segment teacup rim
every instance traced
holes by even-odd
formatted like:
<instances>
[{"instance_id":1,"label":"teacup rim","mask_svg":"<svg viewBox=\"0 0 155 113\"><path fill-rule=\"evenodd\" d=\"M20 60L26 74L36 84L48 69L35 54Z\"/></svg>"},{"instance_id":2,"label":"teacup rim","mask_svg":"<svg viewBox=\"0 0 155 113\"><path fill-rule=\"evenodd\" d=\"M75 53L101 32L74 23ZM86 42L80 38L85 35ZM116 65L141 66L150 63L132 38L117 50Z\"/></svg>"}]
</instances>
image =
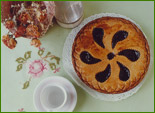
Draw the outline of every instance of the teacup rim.
<instances>
[{"instance_id":1,"label":"teacup rim","mask_svg":"<svg viewBox=\"0 0 155 113\"><path fill-rule=\"evenodd\" d=\"M40 99L39 97L41 92L44 86L45 87L47 85L55 83L58 83L62 85L62 88L63 86L66 90L68 94L69 93L69 96L72 96L72 101L71 99L70 103L68 99L67 102L65 106L63 108L59 109L59 112L72 112L74 109L77 103L77 93L75 88L73 84L69 80L64 77L60 76L51 76L53 77L48 77L44 79L41 81L40 82L36 87L33 94L33 102L34 106L38 113L39 112L48 112L47 109L44 108L41 104ZM71 92L72 95L70 95ZM50 112L52 112L51 110Z\"/></svg>"},{"instance_id":2,"label":"teacup rim","mask_svg":"<svg viewBox=\"0 0 155 113\"><path fill-rule=\"evenodd\" d=\"M46 88L54 86L58 87L62 90L64 95L64 99L63 103L59 106L55 108L49 108L45 106L41 103L44 108L50 110L57 110L62 108L62 106L63 108L66 103L68 98L67 93L67 92L64 87L61 86L61 84L48 84L48 85L44 87L40 93L40 101L41 99L41 95L42 93L45 89Z\"/></svg>"}]
</instances>

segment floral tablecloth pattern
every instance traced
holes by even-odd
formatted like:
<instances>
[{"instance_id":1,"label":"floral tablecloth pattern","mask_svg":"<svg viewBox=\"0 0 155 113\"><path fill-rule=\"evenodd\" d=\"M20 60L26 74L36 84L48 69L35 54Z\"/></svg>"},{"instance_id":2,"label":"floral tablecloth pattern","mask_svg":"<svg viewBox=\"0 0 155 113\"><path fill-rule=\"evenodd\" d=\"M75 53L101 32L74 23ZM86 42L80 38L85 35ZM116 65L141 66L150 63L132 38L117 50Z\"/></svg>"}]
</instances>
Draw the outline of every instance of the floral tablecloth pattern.
<instances>
[{"instance_id":1,"label":"floral tablecloth pattern","mask_svg":"<svg viewBox=\"0 0 155 113\"><path fill-rule=\"evenodd\" d=\"M23 88L24 89L28 88L31 80L34 78L38 78L42 76L45 71L53 71L53 73L59 72L60 69L61 68L56 66L59 65L60 61L60 58L51 54L51 52L47 52L45 55L45 48L40 48L39 46L38 51L36 56L34 53L35 52L29 51L25 52L24 57L18 57L16 60L17 64L18 63L16 71L17 71L17 72L22 70L22 68L25 68L26 69L26 73L28 76L28 80L24 83ZM38 58L37 59L37 54L40 57ZM31 57L33 56L32 55L36 57L32 58Z\"/></svg>"}]
</instances>

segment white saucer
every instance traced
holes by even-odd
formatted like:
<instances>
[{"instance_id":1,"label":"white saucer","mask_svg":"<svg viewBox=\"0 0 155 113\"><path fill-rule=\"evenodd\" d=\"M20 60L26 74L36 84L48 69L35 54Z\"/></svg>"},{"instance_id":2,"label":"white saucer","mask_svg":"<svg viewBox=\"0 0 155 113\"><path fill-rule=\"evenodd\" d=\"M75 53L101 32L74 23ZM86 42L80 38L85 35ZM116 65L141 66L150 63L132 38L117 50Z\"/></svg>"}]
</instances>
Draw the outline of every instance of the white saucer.
<instances>
[{"instance_id":1,"label":"white saucer","mask_svg":"<svg viewBox=\"0 0 155 113\"><path fill-rule=\"evenodd\" d=\"M37 111L40 112L48 112L47 109L45 109L42 105L40 101L40 96L41 92L43 89L45 87L50 84L58 83L63 87L66 89L67 93L69 93L71 97L71 100L68 105L65 105L65 108L57 110L59 111L57 112L72 112L74 109L76 105L77 101L77 94L75 89L71 82L65 78L58 76L51 76L53 77L49 77L41 81L37 87L36 88L34 92L34 97L32 98L34 98L33 102L34 100L34 105Z\"/></svg>"}]
</instances>

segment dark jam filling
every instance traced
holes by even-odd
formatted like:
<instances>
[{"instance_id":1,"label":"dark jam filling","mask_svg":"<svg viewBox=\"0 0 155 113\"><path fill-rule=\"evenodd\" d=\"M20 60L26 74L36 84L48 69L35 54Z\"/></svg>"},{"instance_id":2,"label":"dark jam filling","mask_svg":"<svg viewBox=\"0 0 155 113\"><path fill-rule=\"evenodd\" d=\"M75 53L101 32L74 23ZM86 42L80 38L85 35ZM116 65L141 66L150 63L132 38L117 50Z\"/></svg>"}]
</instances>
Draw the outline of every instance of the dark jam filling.
<instances>
[{"instance_id":1,"label":"dark jam filling","mask_svg":"<svg viewBox=\"0 0 155 113\"><path fill-rule=\"evenodd\" d=\"M123 40L127 38L128 34L128 32L124 31L121 30L121 31L116 32L114 36L113 35L112 43L112 47L113 49L118 42Z\"/></svg>"},{"instance_id":2,"label":"dark jam filling","mask_svg":"<svg viewBox=\"0 0 155 113\"><path fill-rule=\"evenodd\" d=\"M133 61L133 62L138 60L140 56L140 52L135 50L129 49L125 49L127 50L124 50L118 53L118 55L122 55L127 57L129 60Z\"/></svg>"},{"instance_id":3,"label":"dark jam filling","mask_svg":"<svg viewBox=\"0 0 155 113\"><path fill-rule=\"evenodd\" d=\"M104 30L101 28L94 28L92 33L94 41L103 48L105 48L104 43L103 45L103 40Z\"/></svg>"},{"instance_id":4,"label":"dark jam filling","mask_svg":"<svg viewBox=\"0 0 155 113\"><path fill-rule=\"evenodd\" d=\"M103 48L105 48L104 44L103 43L104 30L101 28L94 28L92 33L94 41ZM124 50L118 53L118 55L121 55L127 57L129 60L134 61L138 60L140 56L140 52L135 50L129 49L125 49L127 50ZM80 55L80 57L83 62L87 64L94 64L99 62L102 60L93 57L91 54L86 51L83 51ZM97 73L95 77L97 81L102 83L103 82L104 82L110 77L111 73L111 67L109 63L108 65L104 71ZM117 32L116 32L114 36L113 35L112 44L112 48L114 48L118 42L123 40L127 38L128 34L128 32L122 30ZM127 81L130 77L130 72L128 68L119 62L117 62L118 66L120 67L119 78L122 81ZM107 55L107 57L110 61L111 60L115 57L115 53L114 55L112 52Z\"/></svg>"},{"instance_id":5,"label":"dark jam filling","mask_svg":"<svg viewBox=\"0 0 155 113\"><path fill-rule=\"evenodd\" d=\"M116 63L118 64L120 68L119 79L123 81L127 81L128 80L130 76L130 72L129 69L119 62Z\"/></svg>"},{"instance_id":6,"label":"dark jam filling","mask_svg":"<svg viewBox=\"0 0 155 113\"><path fill-rule=\"evenodd\" d=\"M96 79L97 81L102 83L103 82L104 82L109 78L111 73L111 68L109 63L108 65L104 71L102 72L97 73L96 75Z\"/></svg>"},{"instance_id":7,"label":"dark jam filling","mask_svg":"<svg viewBox=\"0 0 155 113\"><path fill-rule=\"evenodd\" d=\"M107 56L108 59L111 60L113 59L115 55L113 53L109 53Z\"/></svg>"},{"instance_id":8,"label":"dark jam filling","mask_svg":"<svg viewBox=\"0 0 155 113\"><path fill-rule=\"evenodd\" d=\"M89 64L94 64L100 62L101 60L93 57L91 54L86 51L84 51L80 54L80 58L84 63Z\"/></svg>"}]
</instances>

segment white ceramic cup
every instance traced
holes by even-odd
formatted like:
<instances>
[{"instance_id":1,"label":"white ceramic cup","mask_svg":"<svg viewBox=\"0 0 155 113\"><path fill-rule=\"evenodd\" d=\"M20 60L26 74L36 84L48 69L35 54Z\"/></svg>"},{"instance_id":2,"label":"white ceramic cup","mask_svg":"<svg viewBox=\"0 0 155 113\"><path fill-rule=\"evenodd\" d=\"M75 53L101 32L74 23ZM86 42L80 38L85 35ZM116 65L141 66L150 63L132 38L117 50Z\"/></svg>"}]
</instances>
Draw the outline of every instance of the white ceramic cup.
<instances>
[{"instance_id":1,"label":"white ceramic cup","mask_svg":"<svg viewBox=\"0 0 155 113\"><path fill-rule=\"evenodd\" d=\"M53 85L49 85L45 87L42 91L40 95L40 99L42 106L46 109L48 110L46 111L51 111L55 112L62 108L63 108L67 101L67 93L65 89L61 86L59 84L55 84Z\"/></svg>"}]
</instances>

